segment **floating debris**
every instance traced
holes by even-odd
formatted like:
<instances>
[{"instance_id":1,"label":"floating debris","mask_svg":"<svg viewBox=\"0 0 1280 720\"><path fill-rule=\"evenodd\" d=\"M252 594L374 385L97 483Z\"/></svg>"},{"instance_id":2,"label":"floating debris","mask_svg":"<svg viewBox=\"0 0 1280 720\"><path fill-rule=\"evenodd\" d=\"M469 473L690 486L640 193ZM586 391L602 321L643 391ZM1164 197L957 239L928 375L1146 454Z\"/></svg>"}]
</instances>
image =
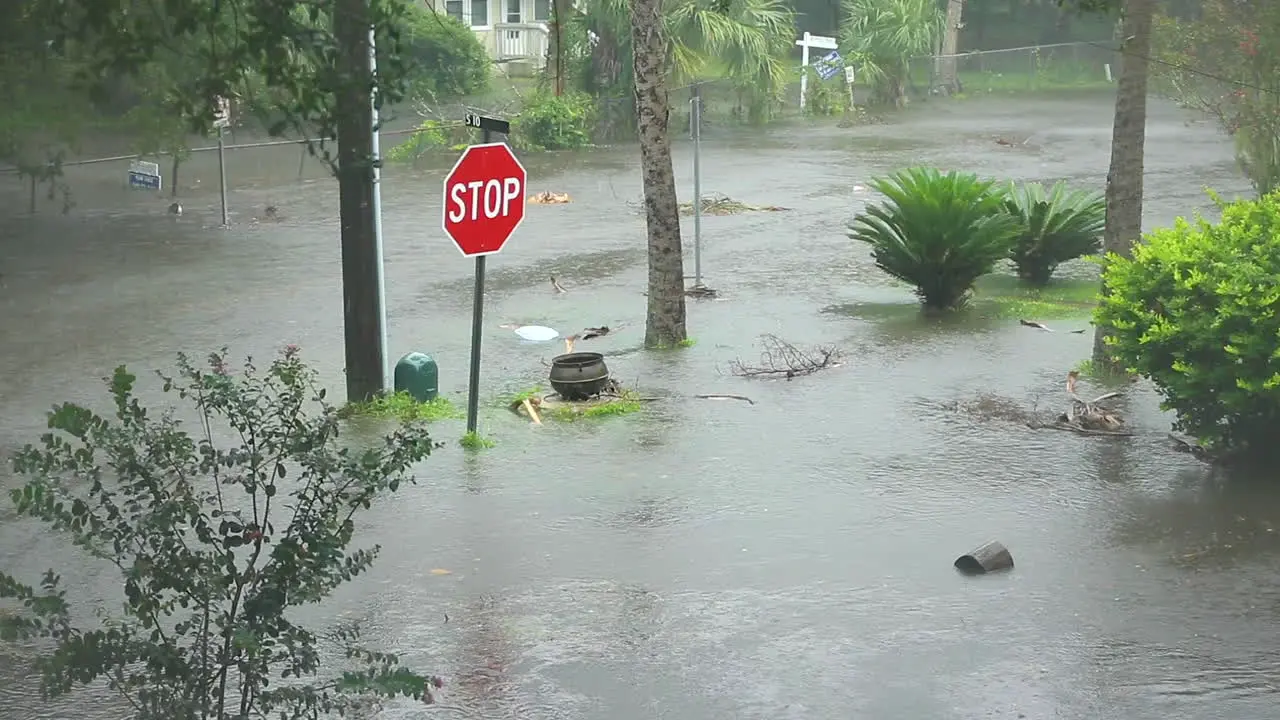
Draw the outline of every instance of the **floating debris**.
<instances>
[{"instance_id":1,"label":"floating debris","mask_svg":"<svg viewBox=\"0 0 1280 720\"><path fill-rule=\"evenodd\" d=\"M751 212L775 212L789 210L789 208L769 205L751 205L737 201L723 195L704 195L701 199L701 213L705 215L725 216ZM694 213L693 202L680 203L680 212L686 216Z\"/></svg>"},{"instance_id":2,"label":"floating debris","mask_svg":"<svg viewBox=\"0 0 1280 720\"><path fill-rule=\"evenodd\" d=\"M503 329L512 330L520 339L531 342L546 342L560 337L559 331L545 326L528 325L505 324L498 326Z\"/></svg>"},{"instance_id":3,"label":"floating debris","mask_svg":"<svg viewBox=\"0 0 1280 720\"><path fill-rule=\"evenodd\" d=\"M550 278L550 281L553 291L558 294L562 294L568 291L561 285L556 277L553 274Z\"/></svg>"},{"instance_id":4,"label":"floating debris","mask_svg":"<svg viewBox=\"0 0 1280 720\"><path fill-rule=\"evenodd\" d=\"M544 191L528 197L525 201L530 204L540 204L544 205L553 204L567 204L571 202L571 197L566 193L557 193L548 191Z\"/></svg>"}]
</instances>

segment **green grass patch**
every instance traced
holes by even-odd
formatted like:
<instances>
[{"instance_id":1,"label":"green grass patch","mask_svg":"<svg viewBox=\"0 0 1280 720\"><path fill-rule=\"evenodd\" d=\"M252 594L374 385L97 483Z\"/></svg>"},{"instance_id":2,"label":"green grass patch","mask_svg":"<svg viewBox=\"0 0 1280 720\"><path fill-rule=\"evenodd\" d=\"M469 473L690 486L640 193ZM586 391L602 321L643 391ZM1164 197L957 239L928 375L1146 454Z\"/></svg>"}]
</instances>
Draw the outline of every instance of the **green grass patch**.
<instances>
[{"instance_id":1,"label":"green grass patch","mask_svg":"<svg viewBox=\"0 0 1280 720\"><path fill-rule=\"evenodd\" d=\"M976 285L974 295L971 301L974 308L984 314L992 314L1001 318L1037 320L1065 318L1082 318L1090 316L1097 302L1099 282L1095 280L1079 280L1055 278L1048 285L1041 287L1027 285L1013 275L993 274L980 278Z\"/></svg>"},{"instance_id":2,"label":"green grass patch","mask_svg":"<svg viewBox=\"0 0 1280 720\"><path fill-rule=\"evenodd\" d=\"M687 337L678 343L679 346L685 348L690 348L695 346L697 342L696 338Z\"/></svg>"},{"instance_id":3,"label":"green grass patch","mask_svg":"<svg viewBox=\"0 0 1280 720\"><path fill-rule=\"evenodd\" d=\"M642 409L643 403L638 393L631 391L623 391L620 397L584 403L559 403L543 406L541 411L542 417L564 422L571 422L583 419L609 417L635 413Z\"/></svg>"},{"instance_id":4,"label":"green grass patch","mask_svg":"<svg viewBox=\"0 0 1280 720\"><path fill-rule=\"evenodd\" d=\"M509 407L513 405L517 405L528 399L540 398L545 390L540 386L534 386L505 397L500 404L504 407Z\"/></svg>"},{"instance_id":5,"label":"green grass patch","mask_svg":"<svg viewBox=\"0 0 1280 720\"><path fill-rule=\"evenodd\" d=\"M496 442L489 438L485 437L474 431L466 432L460 439L459 444L463 447L470 450L478 450L491 448L496 446Z\"/></svg>"},{"instance_id":6,"label":"green grass patch","mask_svg":"<svg viewBox=\"0 0 1280 720\"><path fill-rule=\"evenodd\" d=\"M343 406L338 412L339 417L346 418L359 416L379 418L393 418L404 422L421 421L430 422L464 417L448 398L439 397L427 402L420 402L404 391L391 394L379 396L367 402L349 403Z\"/></svg>"}]
</instances>

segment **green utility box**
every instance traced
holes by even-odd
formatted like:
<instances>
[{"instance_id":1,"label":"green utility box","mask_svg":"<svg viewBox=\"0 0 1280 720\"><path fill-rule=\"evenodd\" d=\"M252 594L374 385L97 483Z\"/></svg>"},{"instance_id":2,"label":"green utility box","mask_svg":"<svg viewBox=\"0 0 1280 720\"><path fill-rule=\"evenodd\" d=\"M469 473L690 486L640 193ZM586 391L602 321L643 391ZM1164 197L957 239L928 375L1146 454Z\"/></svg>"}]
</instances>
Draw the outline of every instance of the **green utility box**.
<instances>
[{"instance_id":1,"label":"green utility box","mask_svg":"<svg viewBox=\"0 0 1280 720\"><path fill-rule=\"evenodd\" d=\"M394 368L394 388L396 392L406 392L418 402L428 402L438 397L438 378L439 374L437 362L429 355L419 352L412 352L399 359Z\"/></svg>"}]
</instances>

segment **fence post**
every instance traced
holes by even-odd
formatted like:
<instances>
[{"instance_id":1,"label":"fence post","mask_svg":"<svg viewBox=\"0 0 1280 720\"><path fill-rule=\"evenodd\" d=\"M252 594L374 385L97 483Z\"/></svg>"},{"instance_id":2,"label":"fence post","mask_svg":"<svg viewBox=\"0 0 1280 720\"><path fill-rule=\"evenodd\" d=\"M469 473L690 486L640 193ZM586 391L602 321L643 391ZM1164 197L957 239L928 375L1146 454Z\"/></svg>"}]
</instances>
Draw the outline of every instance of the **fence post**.
<instances>
[{"instance_id":1,"label":"fence post","mask_svg":"<svg viewBox=\"0 0 1280 720\"><path fill-rule=\"evenodd\" d=\"M30 187L29 210L30 214L34 215L36 213L37 193L37 175L32 172Z\"/></svg>"},{"instance_id":2,"label":"fence post","mask_svg":"<svg viewBox=\"0 0 1280 720\"><path fill-rule=\"evenodd\" d=\"M1035 89L1037 70L1038 72L1038 65L1037 61L1040 47L1036 46L1031 49L1029 53L1029 62L1028 89L1031 90Z\"/></svg>"}]
</instances>

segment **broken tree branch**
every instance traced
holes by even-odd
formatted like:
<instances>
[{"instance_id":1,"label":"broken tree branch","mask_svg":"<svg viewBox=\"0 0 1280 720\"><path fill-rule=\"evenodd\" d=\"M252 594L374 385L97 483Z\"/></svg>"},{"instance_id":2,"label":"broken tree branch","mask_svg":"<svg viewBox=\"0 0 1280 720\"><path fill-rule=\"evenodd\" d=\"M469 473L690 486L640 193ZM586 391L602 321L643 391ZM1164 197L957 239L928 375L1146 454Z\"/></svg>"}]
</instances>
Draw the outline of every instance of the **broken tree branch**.
<instances>
[{"instance_id":1,"label":"broken tree branch","mask_svg":"<svg viewBox=\"0 0 1280 720\"><path fill-rule=\"evenodd\" d=\"M750 398L742 395L730 394L698 394L693 396L700 399L717 400L738 400L747 402L749 404L754 405L754 401Z\"/></svg>"},{"instance_id":2,"label":"broken tree branch","mask_svg":"<svg viewBox=\"0 0 1280 720\"><path fill-rule=\"evenodd\" d=\"M1099 404L1123 395L1119 392L1109 392L1087 401L1076 393L1076 383L1079 373L1073 370L1067 374L1066 393L1070 401L1069 409L1057 417L1053 423L1027 422L1028 427L1035 429L1052 429L1069 431L1084 435L1099 436L1132 436L1133 433L1124 428L1124 420L1114 411L1104 407Z\"/></svg>"},{"instance_id":3,"label":"broken tree branch","mask_svg":"<svg viewBox=\"0 0 1280 720\"><path fill-rule=\"evenodd\" d=\"M761 335L760 343L762 350L759 362L755 364L748 364L738 360L730 361L729 366L731 373L740 377L791 378L811 374L821 370L836 367L842 364L841 353L835 346L817 346L807 350L801 350L794 345L772 334Z\"/></svg>"}]
</instances>

